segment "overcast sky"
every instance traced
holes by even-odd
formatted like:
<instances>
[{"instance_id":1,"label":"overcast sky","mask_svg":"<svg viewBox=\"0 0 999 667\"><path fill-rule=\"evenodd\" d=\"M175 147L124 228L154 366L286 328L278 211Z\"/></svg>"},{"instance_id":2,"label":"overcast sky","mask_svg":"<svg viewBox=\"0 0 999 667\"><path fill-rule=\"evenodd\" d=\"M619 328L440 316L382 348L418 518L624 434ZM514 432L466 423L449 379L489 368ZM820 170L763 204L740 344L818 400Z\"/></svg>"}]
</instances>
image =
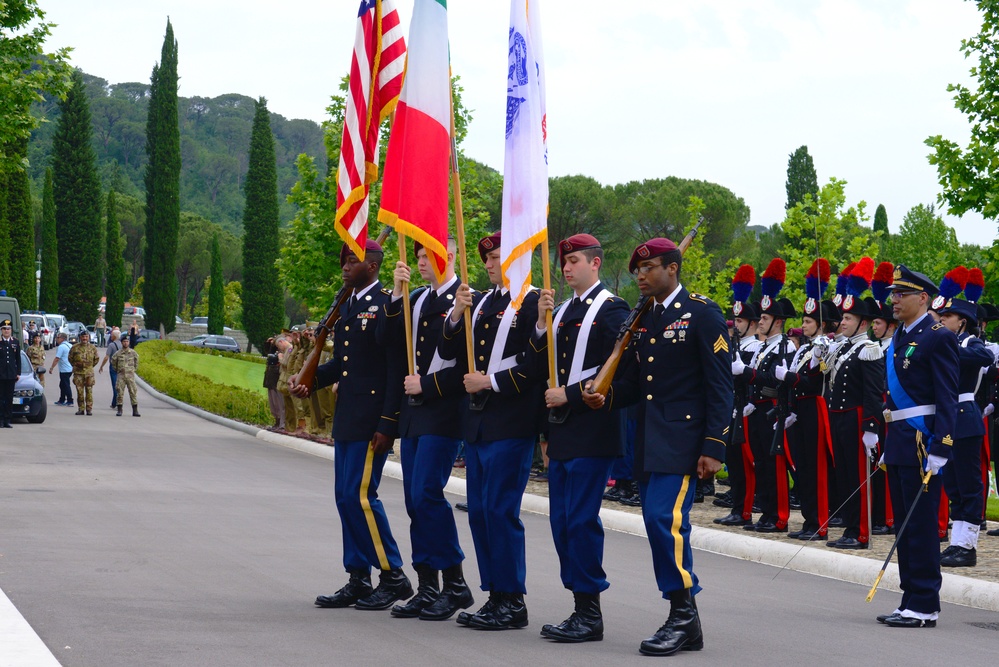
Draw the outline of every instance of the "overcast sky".
<instances>
[{"instance_id":1,"label":"overcast sky","mask_svg":"<svg viewBox=\"0 0 999 667\"><path fill-rule=\"evenodd\" d=\"M833 176L847 181L848 204L866 201L871 219L879 202L885 204L893 232L913 205L934 202L939 190L923 139L936 133L965 144L968 122L954 107L946 84L968 81L970 65L959 51L960 40L977 33L981 20L974 3L962 0L686 0L540 0L547 66L550 175L583 173L605 184L671 176L709 180L726 186L750 205L753 224L770 225L783 219L787 158L798 146L807 144L822 184ZM110 82L147 81L160 52L167 16L171 18L179 45L180 93L185 96L214 96L231 93L268 97L270 110L290 118L323 120L330 95L350 64L358 0L39 0L50 21L58 23L48 47L74 46L73 64ZM469 156L502 170L509 10L508 0L450 0L449 11L452 66L465 86L465 103L475 114L464 149ZM961 241L989 245L996 236L996 225L971 214L959 219L945 215ZM413 0L395 0L408 33Z\"/></svg>"}]
</instances>

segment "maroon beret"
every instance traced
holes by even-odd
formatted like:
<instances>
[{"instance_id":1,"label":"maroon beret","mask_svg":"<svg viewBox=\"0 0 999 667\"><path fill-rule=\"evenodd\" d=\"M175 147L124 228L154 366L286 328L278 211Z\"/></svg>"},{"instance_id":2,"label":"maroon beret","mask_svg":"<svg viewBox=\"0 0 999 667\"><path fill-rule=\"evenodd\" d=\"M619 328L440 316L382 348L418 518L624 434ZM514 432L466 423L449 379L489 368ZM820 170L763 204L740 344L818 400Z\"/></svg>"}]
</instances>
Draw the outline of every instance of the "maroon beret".
<instances>
[{"instance_id":1,"label":"maroon beret","mask_svg":"<svg viewBox=\"0 0 999 667\"><path fill-rule=\"evenodd\" d=\"M483 238L478 242L478 250L483 263L486 259L486 255L490 252L500 248L501 232L497 231L491 235Z\"/></svg>"},{"instance_id":2,"label":"maroon beret","mask_svg":"<svg viewBox=\"0 0 999 667\"><path fill-rule=\"evenodd\" d=\"M365 246L365 252L377 252L382 253L384 252L382 246L375 241L367 238ZM347 262L348 253L352 252L348 245L344 243L341 248L339 257L341 267Z\"/></svg>"},{"instance_id":3,"label":"maroon beret","mask_svg":"<svg viewBox=\"0 0 999 667\"><path fill-rule=\"evenodd\" d=\"M565 264L565 256L578 251L597 248L601 248L600 242L593 236L585 233L581 233L572 236L562 241L558 245L558 257L561 267Z\"/></svg>"},{"instance_id":4,"label":"maroon beret","mask_svg":"<svg viewBox=\"0 0 999 667\"><path fill-rule=\"evenodd\" d=\"M629 265L629 271L634 272L637 268L639 262L655 258L677 250L679 249L671 240L664 238L654 238L636 247L632 254Z\"/></svg>"}]
</instances>

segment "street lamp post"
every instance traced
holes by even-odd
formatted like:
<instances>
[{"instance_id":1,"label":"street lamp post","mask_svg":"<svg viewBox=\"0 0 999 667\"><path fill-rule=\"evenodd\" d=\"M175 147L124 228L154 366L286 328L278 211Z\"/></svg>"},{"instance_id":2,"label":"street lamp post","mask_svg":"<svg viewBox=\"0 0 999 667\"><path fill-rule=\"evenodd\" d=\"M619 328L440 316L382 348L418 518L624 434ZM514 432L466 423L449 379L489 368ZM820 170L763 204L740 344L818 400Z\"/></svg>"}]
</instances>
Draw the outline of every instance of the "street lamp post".
<instances>
[{"instance_id":1,"label":"street lamp post","mask_svg":"<svg viewBox=\"0 0 999 667\"><path fill-rule=\"evenodd\" d=\"M36 262L36 309L41 311L40 294L41 270L42 263L41 258L41 250L39 249L37 253Z\"/></svg>"}]
</instances>

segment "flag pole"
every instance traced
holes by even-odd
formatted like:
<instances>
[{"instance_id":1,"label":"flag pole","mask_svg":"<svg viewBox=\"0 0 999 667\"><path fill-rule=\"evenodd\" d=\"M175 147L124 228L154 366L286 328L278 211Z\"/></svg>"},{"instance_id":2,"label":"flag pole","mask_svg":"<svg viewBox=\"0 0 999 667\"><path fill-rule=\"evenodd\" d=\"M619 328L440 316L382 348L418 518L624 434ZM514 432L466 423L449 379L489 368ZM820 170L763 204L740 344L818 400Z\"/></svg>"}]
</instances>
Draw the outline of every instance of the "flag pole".
<instances>
[{"instance_id":1,"label":"flag pole","mask_svg":"<svg viewBox=\"0 0 999 667\"><path fill-rule=\"evenodd\" d=\"M546 310L546 329L548 356L549 383L549 388L555 388L557 385L557 378L555 370L555 363L556 365L554 346L553 317L552 310ZM551 290L551 274L549 247L549 240L546 232L542 245L543 280L544 290Z\"/></svg>"},{"instance_id":2,"label":"flag pole","mask_svg":"<svg viewBox=\"0 0 999 667\"><path fill-rule=\"evenodd\" d=\"M412 315L410 305L410 301L409 280L402 284L403 311L404 319L405 337L407 354L408 370L409 375L415 374L415 365L412 326ZM408 265L407 257L406 236L403 232L398 231L398 239L399 261ZM390 115L389 124L391 134L391 129L394 125L395 115L395 109Z\"/></svg>"},{"instance_id":3,"label":"flag pole","mask_svg":"<svg viewBox=\"0 0 999 667\"><path fill-rule=\"evenodd\" d=\"M456 241L461 250L460 255L460 264L461 280L463 284L468 284L468 273L467 248L465 239L463 214L457 146L453 88L451 75L449 75L450 117L452 187L454 200L456 224ZM464 325L466 332L466 346L468 369L469 373L475 372L475 368L471 314L471 309L466 308L464 312Z\"/></svg>"}]
</instances>

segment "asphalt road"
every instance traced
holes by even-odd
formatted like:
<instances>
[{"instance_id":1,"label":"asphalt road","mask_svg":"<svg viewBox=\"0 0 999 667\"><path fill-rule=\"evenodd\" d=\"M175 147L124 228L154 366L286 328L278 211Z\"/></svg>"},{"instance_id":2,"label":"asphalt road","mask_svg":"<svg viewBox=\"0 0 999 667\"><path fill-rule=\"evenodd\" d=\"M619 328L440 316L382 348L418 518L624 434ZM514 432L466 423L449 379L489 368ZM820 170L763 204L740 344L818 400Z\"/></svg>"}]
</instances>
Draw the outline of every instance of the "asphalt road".
<instances>
[{"instance_id":1,"label":"asphalt road","mask_svg":"<svg viewBox=\"0 0 999 667\"><path fill-rule=\"evenodd\" d=\"M94 417L75 416L72 409L52 406L44 425L19 424L0 435L0 587L59 661L65 665L485 665L625 664L647 659L637 655L638 643L661 625L669 608L655 589L647 540L619 533L608 533L605 562L612 588L604 594L605 641L581 645L554 645L537 637L542 623L561 621L571 610L571 595L561 587L546 517L527 513L529 628L492 634L463 628L451 622L435 623L390 618L389 613L315 609L315 595L331 593L344 582L330 462L270 444L205 421L146 396L140 398L141 419L112 416L107 375L100 376ZM776 569L697 551L694 564L705 589L698 601L705 633L705 650L673 659L708 665L838 664L923 665L942 661L991 665L999 642L999 614L946 605L937 629L899 630L877 625L873 616L893 610L899 595L884 591L868 606L865 587L787 571L773 582ZM385 478L381 491L403 554L410 553L401 482ZM464 514L457 514L469 581L477 583L472 544ZM4 658L5 638L0 625L0 664L15 664Z\"/></svg>"}]
</instances>

